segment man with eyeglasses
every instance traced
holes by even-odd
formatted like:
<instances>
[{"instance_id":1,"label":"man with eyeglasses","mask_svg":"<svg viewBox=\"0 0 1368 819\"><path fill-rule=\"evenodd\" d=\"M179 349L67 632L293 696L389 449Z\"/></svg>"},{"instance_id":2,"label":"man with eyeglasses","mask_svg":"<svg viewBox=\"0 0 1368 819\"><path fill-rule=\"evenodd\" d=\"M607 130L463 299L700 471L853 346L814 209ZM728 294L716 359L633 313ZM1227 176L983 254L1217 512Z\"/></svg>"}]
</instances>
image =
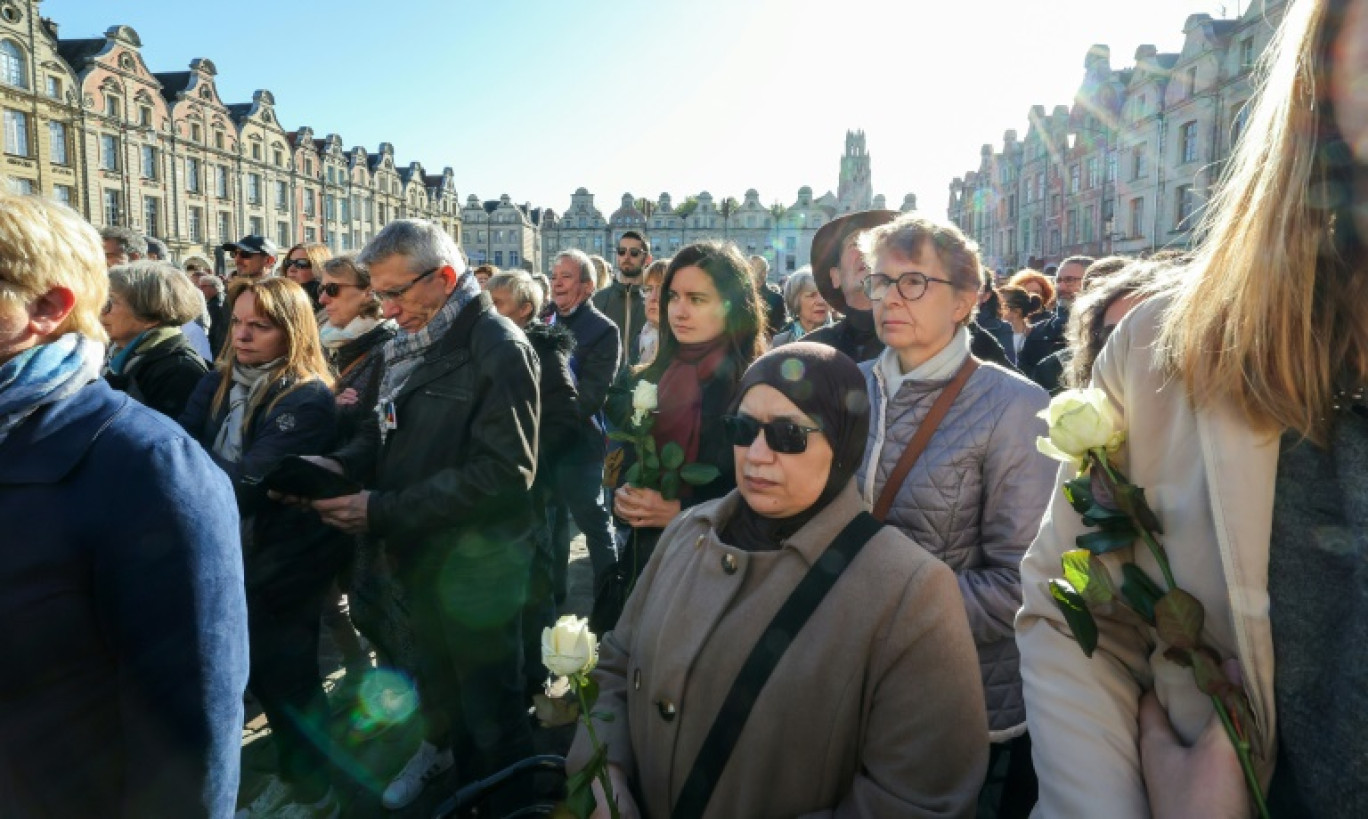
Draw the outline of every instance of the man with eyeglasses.
<instances>
[{"instance_id":1,"label":"man with eyeglasses","mask_svg":"<svg viewBox=\"0 0 1368 819\"><path fill-rule=\"evenodd\" d=\"M1065 332L1072 303L1082 287L1085 272L1095 259L1083 256L1073 256L1065 259L1057 268L1055 277L1056 293L1056 306L1053 315L1032 327L1025 340L1018 358L1019 369L1026 375L1052 393L1058 390L1058 379L1053 367L1041 368L1042 362L1065 347L1067 343Z\"/></svg>"},{"instance_id":2,"label":"man with eyeglasses","mask_svg":"<svg viewBox=\"0 0 1368 819\"><path fill-rule=\"evenodd\" d=\"M883 351L884 345L877 336L872 310L873 306L863 286L870 271L857 245L860 234L900 217L900 212L888 210L871 210L849 214L822 225L814 237L810 258L814 275L819 291L828 304L844 316L840 321L808 334L804 340L830 345L859 363L873 359ZM971 353L979 359L1013 369L1000 343L989 333L972 321L968 325L971 336Z\"/></svg>"},{"instance_id":3,"label":"man with eyeglasses","mask_svg":"<svg viewBox=\"0 0 1368 819\"><path fill-rule=\"evenodd\" d=\"M231 278L243 277L253 279L271 275L276 263L279 250L277 245L270 239L259 235L248 235L237 241L223 244L222 249L233 257L235 270Z\"/></svg>"},{"instance_id":4,"label":"man with eyeglasses","mask_svg":"<svg viewBox=\"0 0 1368 819\"><path fill-rule=\"evenodd\" d=\"M642 273L652 260L649 242L639 231L630 230L623 233L618 242L616 250L618 269L617 277L613 284L593 294L592 303L597 309L617 326L622 349L626 351L627 364L638 364L638 353L635 341L645 321L645 309L644 300L640 292L640 284Z\"/></svg>"},{"instance_id":5,"label":"man with eyeglasses","mask_svg":"<svg viewBox=\"0 0 1368 819\"><path fill-rule=\"evenodd\" d=\"M534 751L523 697L521 611L528 581L535 534L530 492L536 469L540 405L538 361L521 329L497 312L489 295L481 290L456 244L440 226L424 220L400 219L387 224L355 259L370 270L372 290L401 331L384 346L385 367L374 420L329 457L311 459L368 486L364 492L311 503L324 522L346 533L379 538L410 606L419 660L417 675L426 734L418 750L385 788L381 802L392 811L414 803L426 786L457 764L462 784L491 775ZM523 794L505 793L491 815L507 815L522 806Z\"/></svg>"}]
</instances>

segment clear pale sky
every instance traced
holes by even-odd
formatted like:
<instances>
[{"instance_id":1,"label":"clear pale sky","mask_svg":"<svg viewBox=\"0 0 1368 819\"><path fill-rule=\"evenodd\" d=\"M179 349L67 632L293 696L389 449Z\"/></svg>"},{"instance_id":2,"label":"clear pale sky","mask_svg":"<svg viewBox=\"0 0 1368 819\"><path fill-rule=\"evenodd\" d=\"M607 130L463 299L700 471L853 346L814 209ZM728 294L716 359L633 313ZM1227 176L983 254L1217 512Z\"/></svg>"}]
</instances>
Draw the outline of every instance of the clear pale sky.
<instances>
[{"instance_id":1,"label":"clear pale sky","mask_svg":"<svg viewBox=\"0 0 1368 819\"><path fill-rule=\"evenodd\" d=\"M258 87L273 91L284 127L312 126L316 134L339 133L347 147L392 142L400 164L419 159L430 173L452 166L460 196L499 197L565 210L576 187L588 187L606 216L622 194L683 197L706 189L719 199L755 187L764 203L794 201L799 186L835 191L846 129L866 131L875 188L895 208L912 191L923 211L944 215L949 179L977 166L982 143L1000 144L1005 128L1025 134L1029 106L1069 104L1081 81L1084 55L1094 42L1110 45L1113 68L1128 67L1142 42L1176 53L1188 14L1235 17L1237 0L882 0L745 0L521 2L446 0L310 3L252 0L216 4L166 0L45 0L40 11L60 24L62 38L96 37L112 24L131 24L144 40L143 56L153 71L181 71L197 56L213 59L225 102L247 102Z\"/></svg>"}]
</instances>

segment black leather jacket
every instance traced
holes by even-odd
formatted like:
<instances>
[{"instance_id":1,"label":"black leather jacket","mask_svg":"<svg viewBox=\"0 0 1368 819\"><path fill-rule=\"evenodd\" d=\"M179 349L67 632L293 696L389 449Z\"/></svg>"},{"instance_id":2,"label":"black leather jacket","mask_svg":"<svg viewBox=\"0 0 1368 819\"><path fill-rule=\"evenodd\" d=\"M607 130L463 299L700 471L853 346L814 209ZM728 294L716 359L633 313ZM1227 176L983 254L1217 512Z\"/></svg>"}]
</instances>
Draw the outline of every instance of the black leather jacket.
<instances>
[{"instance_id":1,"label":"black leather jacket","mask_svg":"<svg viewBox=\"0 0 1368 819\"><path fill-rule=\"evenodd\" d=\"M424 554L453 549L488 549L491 544L510 544L525 540L533 521L529 491L535 476L540 405L538 361L523 332L495 311L486 293L463 308L446 334L434 343L395 399L396 428L388 431L382 445L378 421L363 426L356 438L330 456L342 463L348 475L364 482L372 491L368 511L369 531L385 540L387 551L402 563Z\"/></svg>"}]
</instances>

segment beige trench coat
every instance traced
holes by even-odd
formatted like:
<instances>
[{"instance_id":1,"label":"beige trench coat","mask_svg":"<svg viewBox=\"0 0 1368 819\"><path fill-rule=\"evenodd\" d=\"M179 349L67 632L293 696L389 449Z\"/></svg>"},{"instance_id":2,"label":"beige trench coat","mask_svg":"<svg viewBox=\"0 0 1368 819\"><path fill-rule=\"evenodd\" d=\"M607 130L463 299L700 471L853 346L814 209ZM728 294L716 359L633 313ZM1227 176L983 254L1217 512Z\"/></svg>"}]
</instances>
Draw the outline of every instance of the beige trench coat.
<instances>
[{"instance_id":1,"label":"beige trench coat","mask_svg":"<svg viewBox=\"0 0 1368 819\"><path fill-rule=\"evenodd\" d=\"M1122 454L1130 480L1143 487L1166 532L1162 536L1178 585L1196 596L1206 608L1206 636L1224 657L1238 656L1259 733L1255 764L1265 784L1271 775L1275 751L1273 658L1267 586L1273 499L1279 436L1256 433L1232 407L1217 405L1194 412L1179 378L1166 376L1154 367L1154 344L1165 299L1155 299L1134 310L1112 336L1094 368L1093 385L1106 390L1129 432ZM1179 735L1191 743L1213 713L1210 701L1196 688L1190 672L1165 659L1153 630L1116 619L1099 619L1100 643L1091 660L1084 657L1050 599L1044 582L1060 575L1060 557L1087 528L1057 492L1040 532L1021 565L1024 604L1016 622L1029 725L1041 791L1036 815L1048 817L1106 816L1113 819L1150 817L1138 752L1138 702L1145 689L1154 688ZM1125 553L1159 582L1163 575L1141 543ZM1072 476L1071 467L1060 471L1060 482ZM1120 583L1119 569L1112 563L1113 578Z\"/></svg>"},{"instance_id":2,"label":"beige trench coat","mask_svg":"<svg viewBox=\"0 0 1368 819\"><path fill-rule=\"evenodd\" d=\"M753 710L709 804L708 817L866 816L871 817L954 817L971 815L987 765L988 731L976 654L955 577L947 567L889 526L874 537L838 581L784 655ZM717 534L741 501L737 492L687 511L668 528L626 606L617 628L603 638L597 676L602 692L598 708L616 715L614 721L595 724L599 737L609 741L609 757L635 780L644 816L667 817L741 665L782 603L840 530L863 508L853 483L778 550L746 553L720 542ZM569 756L570 771L580 770L590 755L583 727Z\"/></svg>"}]
</instances>

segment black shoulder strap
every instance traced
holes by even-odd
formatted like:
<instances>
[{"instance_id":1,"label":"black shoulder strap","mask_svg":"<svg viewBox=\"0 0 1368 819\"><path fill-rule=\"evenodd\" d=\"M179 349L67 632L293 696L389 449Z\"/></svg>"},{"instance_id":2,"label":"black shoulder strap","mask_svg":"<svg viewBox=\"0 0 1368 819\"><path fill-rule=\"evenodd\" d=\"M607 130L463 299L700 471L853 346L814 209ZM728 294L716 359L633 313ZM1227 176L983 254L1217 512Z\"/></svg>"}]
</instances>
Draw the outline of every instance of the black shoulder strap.
<instances>
[{"instance_id":1,"label":"black shoulder strap","mask_svg":"<svg viewBox=\"0 0 1368 819\"><path fill-rule=\"evenodd\" d=\"M779 610L752 650L734 682L705 739L672 812L672 819L695 819L702 816L757 699L788 647L844 571L853 561L868 541L882 528L882 524L867 512L861 512L839 533L830 546L809 570Z\"/></svg>"}]
</instances>

